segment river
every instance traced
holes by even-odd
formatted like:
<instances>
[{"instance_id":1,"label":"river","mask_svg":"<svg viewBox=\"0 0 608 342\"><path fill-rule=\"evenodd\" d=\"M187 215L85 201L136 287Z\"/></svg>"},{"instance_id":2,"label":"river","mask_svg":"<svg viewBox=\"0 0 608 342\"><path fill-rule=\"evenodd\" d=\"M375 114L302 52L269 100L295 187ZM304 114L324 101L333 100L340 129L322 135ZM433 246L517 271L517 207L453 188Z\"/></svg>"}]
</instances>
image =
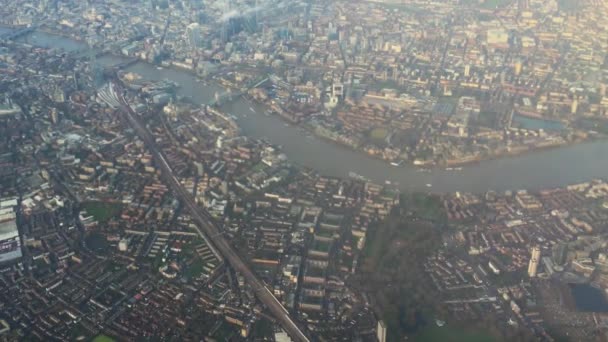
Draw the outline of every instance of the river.
<instances>
[{"instance_id":1,"label":"river","mask_svg":"<svg viewBox=\"0 0 608 342\"><path fill-rule=\"evenodd\" d=\"M562 186L608 176L608 141L592 142L534 152L518 156L485 161L464 167L462 171L449 171L438 169L428 172L421 172L413 166L397 167L328 141L312 137L300 128L286 124L280 117L264 115L264 106L251 104L241 98L223 106L222 110L235 116L244 134L254 138L264 138L273 144L280 145L292 163L314 169L327 176L347 177L350 171L355 172L378 183L389 181L403 190L442 192L467 192L482 193L488 190L502 191L524 189L535 190ZM185 71L166 69L159 70L155 66L144 63L136 63L127 70L141 74L146 79L168 79L179 83L181 87L177 94L190 97L199 103L204 103L212 99L216 91L222 91L221 86L198 83L195 78ZM40 32L36 32L18 40L27 41L31 44L58 47L70 50L81 48L81 44L70 39ZM120 57L106 56L99 58L100 63L110 65L122 60Z\"/></svg>"}]
</instances>

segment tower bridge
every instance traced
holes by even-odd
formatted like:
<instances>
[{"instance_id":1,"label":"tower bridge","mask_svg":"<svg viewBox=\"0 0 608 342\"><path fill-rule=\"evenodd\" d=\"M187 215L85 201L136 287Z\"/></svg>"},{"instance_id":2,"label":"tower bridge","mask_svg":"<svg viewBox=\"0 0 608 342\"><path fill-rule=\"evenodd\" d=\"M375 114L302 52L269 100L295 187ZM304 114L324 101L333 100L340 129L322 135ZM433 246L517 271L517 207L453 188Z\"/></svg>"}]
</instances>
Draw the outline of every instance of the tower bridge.
<instances>
[{"instance_id":1,"label":"tower bridge","mask_svg":"<svg viewBox=\"0 0 608 342\"><path fill-rule=\"evenodd\" d=\"M206 104L212 106L220 106L225 103L232 100L232 99L240 96L246 94L250 90L258 87L270 79L268 76L261 76L251 81L247 84L236 91L227 90L227 91L220 93L216 93L213 100Z\"/></svg>"}]
</instances>

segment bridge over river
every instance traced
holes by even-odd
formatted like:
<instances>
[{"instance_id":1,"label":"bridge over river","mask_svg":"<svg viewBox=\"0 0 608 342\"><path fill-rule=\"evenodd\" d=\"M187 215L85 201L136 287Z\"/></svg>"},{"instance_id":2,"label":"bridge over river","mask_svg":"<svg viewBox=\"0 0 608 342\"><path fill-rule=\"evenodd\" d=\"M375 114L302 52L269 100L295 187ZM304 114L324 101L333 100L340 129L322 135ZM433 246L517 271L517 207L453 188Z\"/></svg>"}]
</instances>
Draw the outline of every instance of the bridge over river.
<instances>
[{"instance_id":1,"label":"bridge over river","mask_svg":"<svg viewBox=\"0 0 608 342\"><path fill-rule=\"evenodd\" d=\"M245 85L235 92L229 89L221 93L217 92L215 93L214 98L209 101L206 105L213 106L221 106L227 102L239 97L245 94L250 90L256 88L260 86L264 83L269 80L269 76L262 76L254 79L250 81Z\"/></svg>"}]
</instances>

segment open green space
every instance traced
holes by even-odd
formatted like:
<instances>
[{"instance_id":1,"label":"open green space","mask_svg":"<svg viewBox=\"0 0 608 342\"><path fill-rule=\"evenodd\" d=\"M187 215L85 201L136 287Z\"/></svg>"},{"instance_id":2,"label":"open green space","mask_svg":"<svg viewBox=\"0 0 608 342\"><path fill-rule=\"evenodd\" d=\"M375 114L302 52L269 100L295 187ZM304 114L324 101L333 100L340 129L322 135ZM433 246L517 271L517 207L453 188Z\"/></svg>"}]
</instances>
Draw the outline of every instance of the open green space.
<instances>
[{"instance_id":1,"label":"open green space","mask_svg":"<svg viewBox=\"0 0 608 342\"><path fill-rule=\"evenodd\" d=\"M389 134L388 129L381 127L378 127L374 128L370 131L369 136L372 142L376 144L382 144L384 143L387 136Z\"/></svg>"},{"instance_id":2,"label":"open green space","mask_svg":"<svg viewBox=\"0 0 608 342\"><path fill-rule=\"evenodd\" d=\"M513 2L515 0L486 0L481 3L477 0L465 0L461 2L461 3L482 9L493 9L502 8Z\"/></svg>"},{"instance_id":3,"label":"open green space","mask_svg":"<svg viewBox=\"0 0 608 342\"><path fill-rule=\"evenodd\" d=\"M442 232L445 226L445 216L440 197L422 193L412 193L402 195L399 207L395 208L387 219L372 226L368 233L368 241L365 247L362 265L357 275L362 287L371 296L374 309L387 326L387 341L403 341L405 336L414 341L467 341L479 342L496 340L493 336L501 336L496 331L485 327L492 327L493 322L460 322L439 327L435 323L436 318L455 321L442 303L443 299L424 269L424 264L429 256L442 245Z\"/></svg>"},{"instance_id":4,"label":"open green space","mask_svg":"<svg viewBox=\"0 0 608 342\"><path fill-rule=\"evenodd\" d=\"M118 203L112 203L96 201L92 201L90 202L85 202L82 207L89 215L93 216L96 221L103 223L119 215L122 209L122 205Z\"/></svg>"},{"instance_id":5,"label":"open green space","mask_svg":"<svg viewBox=\"0 0 608 342\"><path fill-rule=\"evenodd\" d=\"M443 223L447 222L447 218L442 206L441 200L438 196L423 194L425 193L409 193L407 194L403 194L400 199L401 205L405 210L412 213L416 216L429 221L437 223Z\"/></svg>"},{"instance_id":6,"label":"open green space","mask_svg":"<svg viewBox=\"0 0 608 342\"><path fill-rule=\"evenodd\" d=\"M221 328L217 329L213 335L213 338L217 341L233 341L236 335L237 337L237 332L234 326L230 325L229 323L223 322L220 327Z\"/></svg>"},{"instance_id":7,"label":"open green space","mask_svg":"<svg viewBox=\"0 0 608 342\"><path fill-rule=\"evenodd\" d=\"M205 264L203 260L202 260L198 258L188 267L188 269L186 273L189 278L196 278L200 276L203 273Z\"/></svg>"},{"instance_id":8,"label":"open green space","mask_svg":"<svg viewBox=\"0 0 608 342\"><path fill-rule=\"evenodd\" d=\"M409 198L393 211L388 218L370 229L367 243L364 250L364 261L359 273L363 285L374 299L374 307L388 326L388 337L390 341L403 340L404 336L414 334L421 328L427 325L441 308L438 296L430 289L433 285L424 271L424 263L431 252L437 249L441 243L441 232L437 225L430 221L417 218L419 208L422 208L424 215L435 218L443 215L432 211L439 208L435 199L430 199L428 195L422 194Z\"/></svg>"},{"instance_id":9,"label":"open green space","mask_svg":"<svg viewBox=\"0 0 608 342\"><path fill-rule=\"evenodd\" d=\"M259 162L259 163L253 166L251 170L253 172L258 172L263 170L268 167L267 165L262 162Z\"/></svg>"},{"instance_id":10,"label":"open green space","mask_svg":"<svg viewBox=\"0 0 608 342\"><path fill-rule=\"evenodd\" d=\"M489 128L494 128L498 127L499 119L499 115L497 112L485 111L481 111L477 119L477 125Z\"/></svg>"},{"instance_id":11,"label":"open green space","mask_svg":"<svg viewBox=\"0 0 608 342\"><path fill-rule=\"evenodd\" d=\"M262 317L254 323L252 330L252 335L257 338L264 339L270 339L274 334L273 327L273 323L266 318Z\"/></svg>"},{"instance_id":12,"label":"open green space","mask_svg":"<svg viewBox=\"0 0 608 342\"><path fill-rule=\"evenodd\" d=\"M90 332L83 326L79 323L76 324L71 326L69 334L69 340L72 341L86 341L90 340Z\"/></svg>"},{"instance_id":13,"label":"open green space","mask_svg":"<svg viewBox=\"0 0 608 342\"><path fill-rule=\"evenodd\" d=\"M92 342L115 342L116 340L106 335L100 334L102 335L99 335L94 338L93 338Z\"/></svg>"},{"instance_id":14,"label":"open green space","mask_svg":"<svg viewBox=\"0 0 608 342\"><path fill-rule=\"evenodd\" d=\"M85 238L85 243L91 250L101 254L107 254L109 246L106 237L98 232L90 232Z\"/></svg>"},{"instance_id":15,"label":"open green space","mask_svg":"<svg viewBox=\"0 0 608 342\"><path fill-rule=\"evenodd\" d=\"M437 341L448 342L491 342L497 340L490 335L481 331L472 332L456 327L452 327L448 325L441 327L434 325L430 325L420 330L421 331L414 336L413 340L417 342L433 342Z\"/></svg>"}]
</instances>

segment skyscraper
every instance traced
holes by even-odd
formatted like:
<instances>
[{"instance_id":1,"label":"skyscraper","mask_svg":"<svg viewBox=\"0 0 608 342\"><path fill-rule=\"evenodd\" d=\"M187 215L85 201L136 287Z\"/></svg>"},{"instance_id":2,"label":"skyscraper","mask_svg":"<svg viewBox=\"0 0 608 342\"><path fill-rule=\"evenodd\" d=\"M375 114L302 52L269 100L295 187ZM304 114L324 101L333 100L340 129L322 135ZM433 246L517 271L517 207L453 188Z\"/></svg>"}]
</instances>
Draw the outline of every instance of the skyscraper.
<instances>
[{"instance_id":1,"label":"skyscraper","mask_svg":"<svg viewBox=\"0 0 608 342\"><path fill-rule=\"evenodd\" d=\"M532 253L528 269L528 273L530 277L536 277L538 266L540 260L541 252L539 247L537 246L536 246L532 249Z\"/></svg>"},{"instance_id":2,"label":"skyscraper","mask_svg":"<svg viewBox=\"0 0 608 342\"><path fill-rule=\"evenodd\" d=\"M191 49L195 49L201 46L202 42L201 32L200 25L197 23L192 23L187 26L186 31L186 39L187 43Z\"/></svg>"}]
</instances>

